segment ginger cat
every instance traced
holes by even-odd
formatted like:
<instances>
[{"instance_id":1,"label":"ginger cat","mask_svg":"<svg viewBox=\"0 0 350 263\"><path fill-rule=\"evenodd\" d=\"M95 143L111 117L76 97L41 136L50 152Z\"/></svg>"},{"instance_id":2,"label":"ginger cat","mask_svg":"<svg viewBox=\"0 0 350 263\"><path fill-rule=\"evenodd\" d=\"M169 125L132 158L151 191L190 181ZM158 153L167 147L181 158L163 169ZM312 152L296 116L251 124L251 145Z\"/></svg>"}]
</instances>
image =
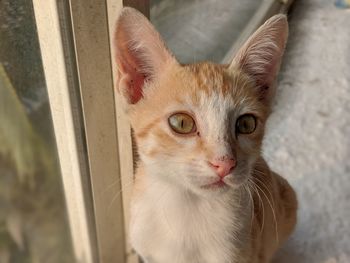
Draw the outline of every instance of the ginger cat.
<instances>
[{"instance_id":1,"label":"ginger cat","mask_svg":"<svg viewBox=\"0 0 350 263\"><path fill-rule=\"evenodd\" d=\"M270 170L261 156L261 145L275 87L275 79L279 69L288 34L288 24L285 15L277 15L271 18L252 35L237 53L230 65L219 65L208 62L186 65L177 62L149 21L137 11L131 8L123 8L116 25L114 44L115 57L118 67L117 87L125 102L125 108L134 130L140 159L138 163L131 207L130 238L133 247L146 263L266 263L270 261L275 251L290 234L295 226L297 205L295 193L286 180Z\"/></svg>"}]
</instances>

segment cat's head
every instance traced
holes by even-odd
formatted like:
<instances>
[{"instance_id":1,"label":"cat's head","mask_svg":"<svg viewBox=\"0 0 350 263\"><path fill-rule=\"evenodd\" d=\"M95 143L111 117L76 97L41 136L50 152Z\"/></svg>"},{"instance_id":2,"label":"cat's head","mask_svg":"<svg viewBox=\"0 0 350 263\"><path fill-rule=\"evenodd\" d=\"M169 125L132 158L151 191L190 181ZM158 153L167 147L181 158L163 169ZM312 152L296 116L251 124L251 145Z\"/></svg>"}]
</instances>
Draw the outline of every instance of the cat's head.
<instances>
[{"instance_id":1,"label":"cat's head","mask_svg":"<svg viewBox=\"0 0 350 263\"><path fill-rule=\"evenodd\" d=\"M274 84L288 35L288 25L285 15L278 15L271 18L252 35L237 53L230 65L221 65L210 63L180 65L166 47L159 34L145 17L134 9L124 8L117 22L114 43L115 58L118 66L117 89L125 100L125 107L135 133L138 149L142 164L147 173L157 180L164 180L172 184L192 190L197 193L220 192L226 189L233 189L245 182L252 171L254 163L259 158L266 120L269 114L271 101L274 94Z\"/></svg>"}]
</instances>

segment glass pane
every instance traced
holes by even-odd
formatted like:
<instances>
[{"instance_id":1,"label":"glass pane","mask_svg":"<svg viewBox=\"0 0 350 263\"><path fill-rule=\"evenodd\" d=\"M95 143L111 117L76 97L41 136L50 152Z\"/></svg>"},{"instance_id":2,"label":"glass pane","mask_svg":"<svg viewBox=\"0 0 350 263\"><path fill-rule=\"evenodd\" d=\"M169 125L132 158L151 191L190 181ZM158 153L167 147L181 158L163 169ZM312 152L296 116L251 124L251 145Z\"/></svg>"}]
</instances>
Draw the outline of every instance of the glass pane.
<instances>
[{"instance_id":1,"label":"glass pane","mask_svg":"<svg viewBox=\"0 0 350 263\"><path fill-rule=\"evenodd\" d=\"M74 262L72 246L58 161L47 93L41 60L37 34L31 1L25 0L1 0L0 5L0 263L25 263L29 262L62 263L70 263Z\"/></svg>"},{"instance_id":2,"label":"glass pane","mask_svg":"<svg viewBox=\"0 0 350 263\"><path fill-rule=\"evenodd\" d=\"M176 0L151 0L151 21L159 31L176 57L183 63L188 63L208 60L220 63L228 51L260 6L262 0Z\"/></svg>"}]
</instances>

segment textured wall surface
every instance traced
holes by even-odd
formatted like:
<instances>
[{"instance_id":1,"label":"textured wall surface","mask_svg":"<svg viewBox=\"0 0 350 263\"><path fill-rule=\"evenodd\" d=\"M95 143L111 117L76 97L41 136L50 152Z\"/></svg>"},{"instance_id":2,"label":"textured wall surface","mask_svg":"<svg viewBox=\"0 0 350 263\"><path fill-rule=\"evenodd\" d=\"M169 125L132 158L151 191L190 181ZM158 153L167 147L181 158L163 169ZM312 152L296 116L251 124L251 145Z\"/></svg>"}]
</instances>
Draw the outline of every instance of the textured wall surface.
<instances>
[{"instance_id":1,"label":"textured wall surface","mask_svg":"<svg viewBox=\"0 0 350 263\"><path fill-rule=\"evenodd\" d=\"M168 46L182 63L189 63L207 60L218 62L222 60L236 39L259 7L262 0L246 0L244 1L234 0L151 0L151 20L166 41Z\"/></svg>"},{"instance_id":2,"label":"textured wall surface","mask_svg":"<svg viewBox=\"0 0 350 263\"><path fill-rule=\"evenodd\" d=\"M265 154L271 167L286 177L295 188L298 194L300 205L298 226L293 236L277 256L275 263L350 263L350 103L350 14L348 10L337 9L332 1L326 0L311 0L305 1L297 0L290 16L290 38L280 77L280 82L275 102L275 107L268 126L268 135L265 142Z\"/></svg>"}]
</instances>

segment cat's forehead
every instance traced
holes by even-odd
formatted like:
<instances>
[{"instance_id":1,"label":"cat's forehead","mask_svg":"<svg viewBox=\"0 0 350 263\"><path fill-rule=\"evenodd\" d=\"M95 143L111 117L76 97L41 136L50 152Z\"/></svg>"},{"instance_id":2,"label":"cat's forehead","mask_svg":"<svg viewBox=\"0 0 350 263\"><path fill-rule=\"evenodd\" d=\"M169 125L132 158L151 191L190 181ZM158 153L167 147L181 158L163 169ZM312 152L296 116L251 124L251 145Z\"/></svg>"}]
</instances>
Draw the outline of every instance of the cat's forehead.
<instances>
[{"instance_id":1,"label":"cat's forehead","mask_svg":"<svg viewBox=\"0 0 350 263\"><path fill-rule=\"evenodd\" d=\"M193 89L194 94L202 92L209 96L213 93L221 93L226 95L232 87L232 82L231 78L228 73L226 66L209 63L200 63L196 64L186 65L184 68L187 74L187 77L190 78L190 84Z\"/></svg>"},{"instance_id":2,"label":"cat's forehead","mask_svg":"<svg viewBox=\"0 0 350 263\"><path fill-rule=\"evenodd\" d=\"M177 93L179 97L196 106L204 107L212 102L231 104L231 106L235 106L241 104L246 101L255 102L256 96L253 86L254 84L248 76L238 69L236 70L230 70L224 65L209 63L198 63L184 66L181 74L177 78L180 83L176 86L181 86L181 91Z\"/></svg>"}]
</instances>

